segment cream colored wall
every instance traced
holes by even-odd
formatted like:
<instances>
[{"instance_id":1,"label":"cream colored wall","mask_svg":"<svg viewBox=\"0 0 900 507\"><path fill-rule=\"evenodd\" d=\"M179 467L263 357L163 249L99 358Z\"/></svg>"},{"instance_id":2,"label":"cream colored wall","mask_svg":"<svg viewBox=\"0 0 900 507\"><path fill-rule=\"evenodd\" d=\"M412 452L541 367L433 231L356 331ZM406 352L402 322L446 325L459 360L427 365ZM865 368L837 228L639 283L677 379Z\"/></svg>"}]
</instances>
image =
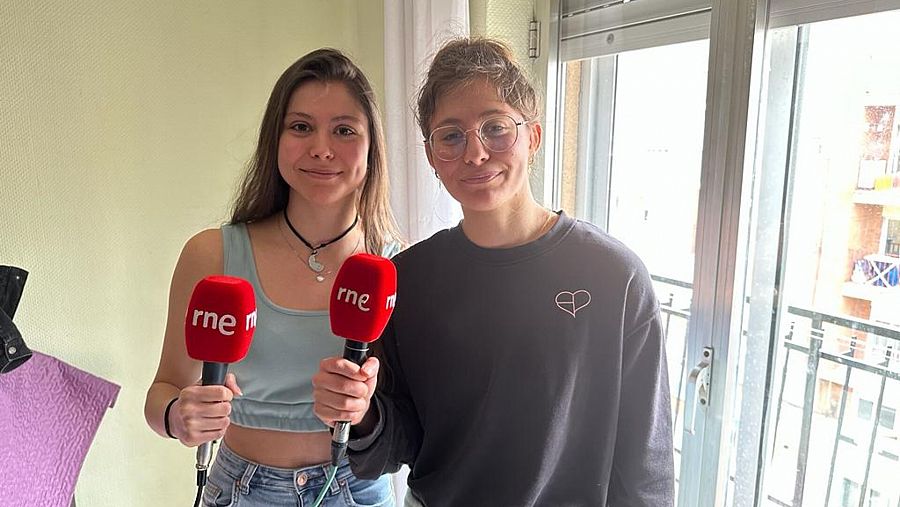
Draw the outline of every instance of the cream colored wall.
<instances>
[{"instance_id":1,"label":"cream colored wall","mask_svg":"<svg viewBox=\"0 0 900 507\"><path fill-rule=\"evenodd\" d=\"M298 1L179 0L46 2L7 0L0 2L0 224L0 263L20 266L31 272L16 320L29 346L123 386L116 406L107 413L83 467L75 495L80 506L189 505L195 492L194 451L158 437L144 424L142 408L145 391L154 374L162 341L169 279L183 242L197 230L216 226L225 219L235 180L250 155L269 90L282 70L303 53L327 44L353 54L380 91L383 80L383 2L370 0Z\"/></svg>"}]
</instances>

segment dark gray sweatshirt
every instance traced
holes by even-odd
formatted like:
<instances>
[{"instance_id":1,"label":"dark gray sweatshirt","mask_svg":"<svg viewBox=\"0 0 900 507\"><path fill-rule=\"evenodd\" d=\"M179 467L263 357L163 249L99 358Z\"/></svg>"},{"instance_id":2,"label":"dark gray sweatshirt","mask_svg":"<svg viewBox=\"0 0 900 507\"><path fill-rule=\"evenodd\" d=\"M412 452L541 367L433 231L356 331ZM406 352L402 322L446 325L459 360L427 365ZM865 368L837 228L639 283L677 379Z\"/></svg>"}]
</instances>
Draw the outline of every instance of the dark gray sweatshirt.
<instances>
[{"instance_id":1,"label":"dark gray sweatshirt","mask_svg":"<svg viewBox=\"0 0 900 507\"><path fill-rule=\"evenodd\" d=\"M398 273L397 303L392 319L375 349L383 364L373 407L380 417L373 433L350 442L352 469L364 479L397 470L401 463L410 465L409 486L415 497L429 507L624 506L673 506L673 457L670 400L663 337L657 303L646 268L630 250L594 226L563 215L548 234L529 244L507 249L484 249L470 242L459 227L438 233L395 257Z\"/></svg>"}]
</instances>

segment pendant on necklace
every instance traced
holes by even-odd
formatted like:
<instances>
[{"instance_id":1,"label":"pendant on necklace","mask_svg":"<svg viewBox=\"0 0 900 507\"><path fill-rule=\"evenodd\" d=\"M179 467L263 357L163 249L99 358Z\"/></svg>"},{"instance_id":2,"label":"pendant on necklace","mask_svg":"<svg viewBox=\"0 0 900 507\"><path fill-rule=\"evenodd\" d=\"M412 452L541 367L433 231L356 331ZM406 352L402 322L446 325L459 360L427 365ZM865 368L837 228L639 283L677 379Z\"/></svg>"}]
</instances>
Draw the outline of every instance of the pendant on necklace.
<instances>
[{"instance_id":1,"label":"pendant on necklace","mask_svg":"<svg viewBox=\"0 0 900 507\"><path fill-rule=\"evenodd\" d=\"M323 275L319 274L315 276L315 278L317 282L324 282L325 278Z\"/></svg>"},{"instance_id":2,"label":"pendant on necklace","mask_svg":"<svg viewBox=\"0 0 900 507\"><path fill-rule=\"evenodd\" d=\"M316 273L320 273L324 270L325 266L317 261L316 257L317 255L317 251L315 251L308 257L308 264L310 269ZM318 280L318 276L317 279Z\"/></svg>"}]
</instances>

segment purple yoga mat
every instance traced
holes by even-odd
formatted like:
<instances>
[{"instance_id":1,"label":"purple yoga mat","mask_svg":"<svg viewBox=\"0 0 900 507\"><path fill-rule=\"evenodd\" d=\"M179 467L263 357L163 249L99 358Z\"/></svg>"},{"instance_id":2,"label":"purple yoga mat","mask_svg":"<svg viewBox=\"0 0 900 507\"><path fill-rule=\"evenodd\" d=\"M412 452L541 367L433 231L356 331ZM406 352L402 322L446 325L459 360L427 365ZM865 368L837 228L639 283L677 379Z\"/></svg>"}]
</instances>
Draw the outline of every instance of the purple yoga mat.
<instances>
[{"instance_id":1,"label":"purple yoga mat","mask_svg":"<svg viewBox=\"0 0 900 507\"><path fill-rule=\"evenodd\" d=\"M71 505L77 478L88 450L106 410L112 407L117 397L120 387L49 356L35 352L30 360L15 370L0 376L0 468L3 478L0 482L0 505L18 506L67 507Z\"/></svg>"}]
</instances>

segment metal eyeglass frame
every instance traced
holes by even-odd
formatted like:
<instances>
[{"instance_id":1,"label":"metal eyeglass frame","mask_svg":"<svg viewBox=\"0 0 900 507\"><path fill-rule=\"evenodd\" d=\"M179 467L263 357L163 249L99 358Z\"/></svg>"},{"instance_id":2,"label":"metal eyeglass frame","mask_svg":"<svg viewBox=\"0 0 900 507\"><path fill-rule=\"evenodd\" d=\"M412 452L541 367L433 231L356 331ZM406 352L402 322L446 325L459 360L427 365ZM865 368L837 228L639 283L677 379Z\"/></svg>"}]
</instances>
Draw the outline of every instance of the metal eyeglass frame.
<instances>
[{"instance_id":1,"label":"metal eyeglass frame","mask_svg":"<svg viewBox=\"0 0 900 507\"><path fill-rule=\"evenodd\" d=\"M477 127L466 130L454 125L447 125L435 128L430 133L425 142L431 149L435 157L444 162L449 162L457 160L463 157L468 144L469 133L475 131L479 140L484 148L491 153L502 153L510 150L517 143L519 132L518 127L530 123L528 120L517 121L511 116L507 114L500 114L484 119ZM497 150L491 149L485 141L481 131L485 124L498 118L507 118L512 121L515 127L515 137L508 147L502 150ZM442 158L435 149L433 140L434 134L442 129L448 129L452 128L462 131L465 142L459 156L449 159Z\"/></svg>"}]
</instances>

